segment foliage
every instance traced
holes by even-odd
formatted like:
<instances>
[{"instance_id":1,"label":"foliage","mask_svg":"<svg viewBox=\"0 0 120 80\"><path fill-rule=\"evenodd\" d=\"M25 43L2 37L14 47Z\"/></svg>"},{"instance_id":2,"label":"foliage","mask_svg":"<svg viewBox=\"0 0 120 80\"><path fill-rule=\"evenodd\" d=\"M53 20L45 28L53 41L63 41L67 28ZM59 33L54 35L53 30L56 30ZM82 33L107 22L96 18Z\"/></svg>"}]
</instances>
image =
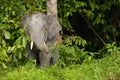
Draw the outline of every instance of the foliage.
<instances>
[{"instance_id":1,"label":"foliage","mask_svg":"<svg viewBox=\"0 0 120 80\"><path fill-rule=\"evenodd\" d=\"M115 42L111 43L113 44L107 44L106 47L108 51L107 52L112 55L113 54L119 55L120 49L120 47L117 47Z\"/></svg>"},{"instance_id":2,"label":"foliage","mask_svg":"<svg viewBox=\"0 0 120 80\"><path fill-rule=\"evenodd\" d=\"M87 51L85 51L86 45L91 45L87 48L91 49L94 49L93 42L95 43L95 46L100 44L97 43L101 41L98 39L95 39L99 36L98 35L103 37L100 38L105 42L105 44L109 42L109 43L116 42L119 46L119 41L120 31L119 33L120 27L120 21L119 16L120 10L119 12L120 6L120 0L108 0L110 1L104 0L106 1L98 0L71 0L58 0L58 14L60 23L64 30L62 31L67 30L71 32L66 35L67 37L64 39L63 44L59 45L60 51L60 65L64 67L65 66L73 64L80 64L85 61L85 62L90 61L94 57L95 53ZM29 38L24 36L24 30L22 29L21 20L24 15L33 13L41 11L41 12L45 12L46 10L46 0L1 0L0 3L0 51L0 65L5 68L10 65L15 66L24 65L22 64L26 63L26 58L25 47ZM80 14L87 25L88 28L91 28L92 30L97 32L98 34L96 38L95 36L92 43L89 41L85 40L79 36L81 34L77 33L74 29L78 30L80 26L72 26L69 20L70 17L75 15L76 12ZM119 50L117 46L116 48L115 45L107 45L107 50L109 51L103 54L102 51L100 54L98 51L99 56L102 52L103 56L107 53L116 53L118 54ZM76 34L71 34L74 36L68 36L68 35L72 33L73 30ZM87 27L83 25L82 25L81 27ZM74 21L78 21L75 18ZM87 35L88 34L84 35L87 36ZM86 33L88 32L83 32ZM90 42L91 44L88 43ZM118 51L118 52L114 52L117 51Z\"/></svg>"},{"instance_id":3,"label":"foliage","mask_svg":"<svg viewBox=\"0 0 120 80\"><path fill-rule=\"evenodd\" d=\"M120 11L119 12L120 6L120 1L118 0L117 1L113 0L108 0L110 1L104 0L106 1L98 0L77 0L69 1L71 0L63 1L61 0L57 2L60 4L58 6L60 21L64 29L66 29L70 31L75 30L81 29L84 27L90 28L93 32L95 34L91 34L92 38L94 38L94 40L90 39L88 42L88 44L91 50L95 50L93 49L97 47L97 46L103 47L99 45L105 45L107 43L115 42L119 43L119 39L118 39L120 35L120 21L119 17ZM69 19L72 17L70 16L75 16L76 14L77 13L79 14L76 16L80 16L83 18L71 18L74 19L74 23L72 23L77 25L72 26ZM89 34L87 34L87 30L83 36L91 35ZM79 22L80 24L80 21L82 25L78 25L75 23ZM84 23L82 23L82 21L86 22ZM95 43L95 46L92 45ZM78 31L78 35L80 35L79 33ZM96 35L95 37L92 35ZM89 37L85 39L89 39ZM83 27L82 28L78 28L81 27ZM81 20L78 19L83 19ZM90 44L91 43L93 44ZM101 44L98 44L99 43Z\"/></svg>"},{"instance_id":4,"label":"foliage","mask_svg":"<svg viewBox=\"0 0 120 80\"><path fill-rule=\"evenodd\" d=\"M8 61L9 61L8 55L7 55L5 50L0 50L2 54L0 54L0 65L4 67L2 68L7 68L6 64L4 64Z\"/></svg>"},{"instance_id":5,"label":"foliage","mask_svg":"<svg viewBox=\"0 0 120 80\"><path fill-rule=\"evenodd\" d=\"M107 49L108 53L110 49L110 55L106 55L104 58L96 60L91 60L87 62L89 63L83 62L83 64L79 65L74 65L68 66L64 68L62 68L57 66L53 66L49 68L41 68L39 69L35 68L35 63L33 66L33 62L26 62L28 63L24 66L19 66L18 68L12 69L1 70L0 75L1 79L4 80L17 80L15 79L24 80L24 79L31 80L35 79L38 80L47 80L47 79L51 80L55 79L53 80L94 80L92 79L99 80L119 80L120 76L120 70L119 66L120 67L120 50L117 50L118 53L119 51L119 53L115 54L114 53L114 48L109 48ZM118 48L120 47L115 47Z\"/></svg>"},{"instance_id":6,"label":"foliage","mask_svg":"<svg viewBox=\"0 0 120 80\"><path fill-rule=\"evenodd\" d=\"M58 6L59 14L60 18L59 19L61 23L62 26L68 29L71 29L72 27L69 22L68 19L68 17L73 15L73 12L77 12L79 10L80 11L88 5L84 2L82 1L73 0L75 1L66 0L64 1L58 1L59 5ZM63 5L63 3L64 3L64 4ZM62 9L61 10L61 8L62 8ZM64 18L64 19L63 20L63 18Z\"/></svg>"},{"instance_id":7,"label":"foliage","mask_svg":"<svg viewBox=\"0 0 120 80\"><path fill-rule=\"evenodd\" d=\"M59 47L60 54L59 55L59 65L63 67L72 65L77 64L81 64L83 61L88 60L88 61L92 59L91 56L92 58L92 53L85 51L84 48L81 48L85 46L86 42L85 40L78 36L72 36L70 37L65 38L65 39L62 44L58 45Z\"/></svg>"},{"instance_id":8,"label":"foliage","mask_svg":"<svg viewBox=\"0 0 120 80\"><path fill-rule=\"evenodd\" d=\"M35 63L33 62L29 62L26 57L25 49L27 42L28 39L29 41L29 36L25 37L24 32L23 28L22 30L21 20L24 15L39 12L39 11L44 12L46 11L46 0L0 0L0 54L0 78L3 80L25 80L23 79L32 80L85 80L119 80L120 78L120 49L119 45L120 27L120 18L119 20L120 14L120 0L108 0L110 1L104 0L105 1L99 0L58 0L58 16L60 23L63 28L63 31L67 30L71 32L66 35L64 33L65 37L62 44L58 45L59 49L60 49L59 62L58 66L53 66L49 68L45 69L36 69L35 67ZM86 40L79 36L80 34L75 31L76 29L79 30L79 27L87 27L83 24L82 26L72 26L69 20L71 16L75 16L75 13L79 13L87 26L89 28L98 36L94 38L92 43L88 40ZM92 50L91 48L95 48L93 43L94 42L96 47L96 45L100 45L97 43L101 41L98 39L95 39L99 36L105 42L105 46L104 50L100 50L99 52L92 52L86 51L86 45L90 45L88 48ZM101 58L95 58L96 54L101 56L103 57ZM86 37L88 32L84 32ZM78 20L74 19L75 23ZM11 68L7 66L12 66ZM67 35L72 35L73 36L69 36ZM106 44L106 43L110 43L111 44ZM7 68L8 69L3 69L3 68ZM13 67L18 66L15 68Z\"/></svg>"},{"instance_id":9,"label":"foliage","mask_svg":"<svg viewBox=\"0 0 120 80\"><path fill-rule=\"evenodd\" d=\"M114 42L111 44L107 44L105 48L104 49L99 51L100 52L89 52L84 50L84 48L79 47L83 44L87 44L83 42L81 42L83 43L79 45L77 44L73 44L76 43L72 40L72 36L71 38L67 37L69 38L66 38L64 42L62 43L64 44L60 44L59 47L60 51L59 58L59 66L64 67L62 68L69 66L76 65L80 65L82 64L91 62L92 60L106 58L107 55L107 58L112 57L113 59L117 58L117 60L119 55L120 57L120 47L117 47L115 42ZM82 39L78 41L84 40Z\"/></svg>"}]
</instances>

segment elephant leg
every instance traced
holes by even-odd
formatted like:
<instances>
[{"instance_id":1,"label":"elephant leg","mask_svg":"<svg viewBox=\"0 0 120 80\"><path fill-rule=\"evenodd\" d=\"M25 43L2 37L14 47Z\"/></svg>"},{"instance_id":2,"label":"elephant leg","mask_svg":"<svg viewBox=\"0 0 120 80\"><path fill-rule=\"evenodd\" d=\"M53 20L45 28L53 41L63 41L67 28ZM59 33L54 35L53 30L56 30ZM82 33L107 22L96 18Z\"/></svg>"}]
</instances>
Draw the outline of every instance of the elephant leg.
<instances>
[{"instance_id":1,"label":"elephant leg","mask_svg":"<svg viewBox=\"0 0 120 80\"><path fill-rule=\"evenodd\" d=\"M39 53L37 53L36 60L36 66L39 67L41 66L39 57Z\"/></svg>"},{"instance_id":2,"label":"elephant leg","mask_svg":"<svg viewBox=\"0 0 120 80\"><path fill-rule=\"evenodd\" d=\"M28 43L26 47L27 53L29 59L36 59L36 57L37 55L35 51L34 52L35 47L33 47L32 51L30 48L30 43Z\"/></svg>"},{"instance_id":3,"label":"elephant leg","mask_svg":"<svg viewBox=\"0 0 120 80\"><path fill-rule=\"evenodd\" d=\"M49 67L50 65L51 54L49 53L42 52L39 54L40 66L43 67Z\"/></svg>"},{"instance_id":4,"label":"elephant leg","mask_svg":"<svg viewBox=\"0 0 120 80\"><path fill-rule=\"evenodd\" d=\"M58 63L58 58L59 52L57 48L56 48L52 51L51 56L50 64L53 65Z\"/></svg>"},{"instance_id":5,"label":"elephant leg","mask_svg":"<svg viewBox=\"0 0 120 80\"><path fill-rule=\"evenodd\" d=\"M35 45L33 45L33 47L34 48L30 49L30 45L29 41L26 47L27 52L28 54L28 58L31 59L35 59L36 61L36 66L39 67L40 65L39 55L40 49L39 51Z\"/></svg>"}]
</instances>

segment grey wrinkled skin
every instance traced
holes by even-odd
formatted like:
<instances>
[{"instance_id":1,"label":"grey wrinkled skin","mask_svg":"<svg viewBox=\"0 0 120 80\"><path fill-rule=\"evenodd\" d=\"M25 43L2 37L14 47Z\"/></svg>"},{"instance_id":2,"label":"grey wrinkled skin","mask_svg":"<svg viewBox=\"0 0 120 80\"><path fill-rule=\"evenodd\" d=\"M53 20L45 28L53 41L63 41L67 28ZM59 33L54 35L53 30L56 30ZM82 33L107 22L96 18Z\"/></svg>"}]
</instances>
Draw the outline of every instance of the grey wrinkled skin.
<instances>
[{"instance_id":1,"label":"grey wrinkled skin","mask_svg":"<svg viewBox=\"0 0 120 80\"><path fill-rule=\"evenodd\" d=\"M55 50L51 52L50 49L55 43L60 36L60 33L59 33L61 30L61 28L56 16L52 15L47 15L43 14L40 12L38 12L38 13L25 16L22 20L22 23L24 27L25 28L27 29L25 33L30 36L32 42L33 40L34 44L34 45L31 51L30 47L30 43L28 40L28 44L26 49L27 49L28 56L29 56L34 59L36 59L36 62L37 66L48 67L52 64L55 64L57 62L58 56L58 51L56 48Z\"/></svg>"}]
</instances>

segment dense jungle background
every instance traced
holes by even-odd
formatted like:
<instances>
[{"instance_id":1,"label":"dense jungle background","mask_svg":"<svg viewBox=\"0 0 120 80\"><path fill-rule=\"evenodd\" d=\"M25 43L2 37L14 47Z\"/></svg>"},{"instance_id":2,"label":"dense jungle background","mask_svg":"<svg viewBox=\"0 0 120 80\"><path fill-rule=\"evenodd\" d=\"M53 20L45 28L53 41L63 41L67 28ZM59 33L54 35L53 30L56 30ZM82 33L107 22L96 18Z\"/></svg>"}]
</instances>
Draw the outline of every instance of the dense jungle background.
<instances>
[{"instance_id":1,"label":"dense jungle background","mask_svg":"<svg viewBox=\"0 0 120 80\"><path fill-rule=\"evenodd\" d=\"M63 41L63 42L57 46L60 50L58 66L51 66L50 68L42 69L37 69L35 65L35 60L29 60L26 53L25 49L26 45L28 39L29 41L29 37L24 35L24 31L22 28L21 21L22 17L28 14L36 13L37 12L41 12L46 13L46 1L48 0L0 0L0 79L3 80L120 80L120 0L58 0L58 18L60 23L63 30L63 35L62 33Z\"/></svg>"}]
</instances>

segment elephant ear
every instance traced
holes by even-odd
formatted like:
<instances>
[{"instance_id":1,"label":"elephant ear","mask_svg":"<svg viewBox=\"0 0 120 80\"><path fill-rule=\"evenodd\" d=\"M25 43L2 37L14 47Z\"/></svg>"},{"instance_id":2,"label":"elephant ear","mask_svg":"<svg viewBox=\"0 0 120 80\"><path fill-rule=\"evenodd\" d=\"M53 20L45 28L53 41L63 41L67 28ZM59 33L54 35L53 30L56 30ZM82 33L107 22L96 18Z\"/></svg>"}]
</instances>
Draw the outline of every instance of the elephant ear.
<instances>
[{"instance_id":1,"label":"elephant ear","mask_svg":"<svg viewBox=\"0 0 120 80\"><path fill-rule=\"evenodd\" d=\"M55 43L60 36L60 31L62 30L58 21L56 17L56 16L49 15L48 18L48 23L49 27L48 32L48 41L50 41L53 45Z\"/></svg>"}]
</instances>

